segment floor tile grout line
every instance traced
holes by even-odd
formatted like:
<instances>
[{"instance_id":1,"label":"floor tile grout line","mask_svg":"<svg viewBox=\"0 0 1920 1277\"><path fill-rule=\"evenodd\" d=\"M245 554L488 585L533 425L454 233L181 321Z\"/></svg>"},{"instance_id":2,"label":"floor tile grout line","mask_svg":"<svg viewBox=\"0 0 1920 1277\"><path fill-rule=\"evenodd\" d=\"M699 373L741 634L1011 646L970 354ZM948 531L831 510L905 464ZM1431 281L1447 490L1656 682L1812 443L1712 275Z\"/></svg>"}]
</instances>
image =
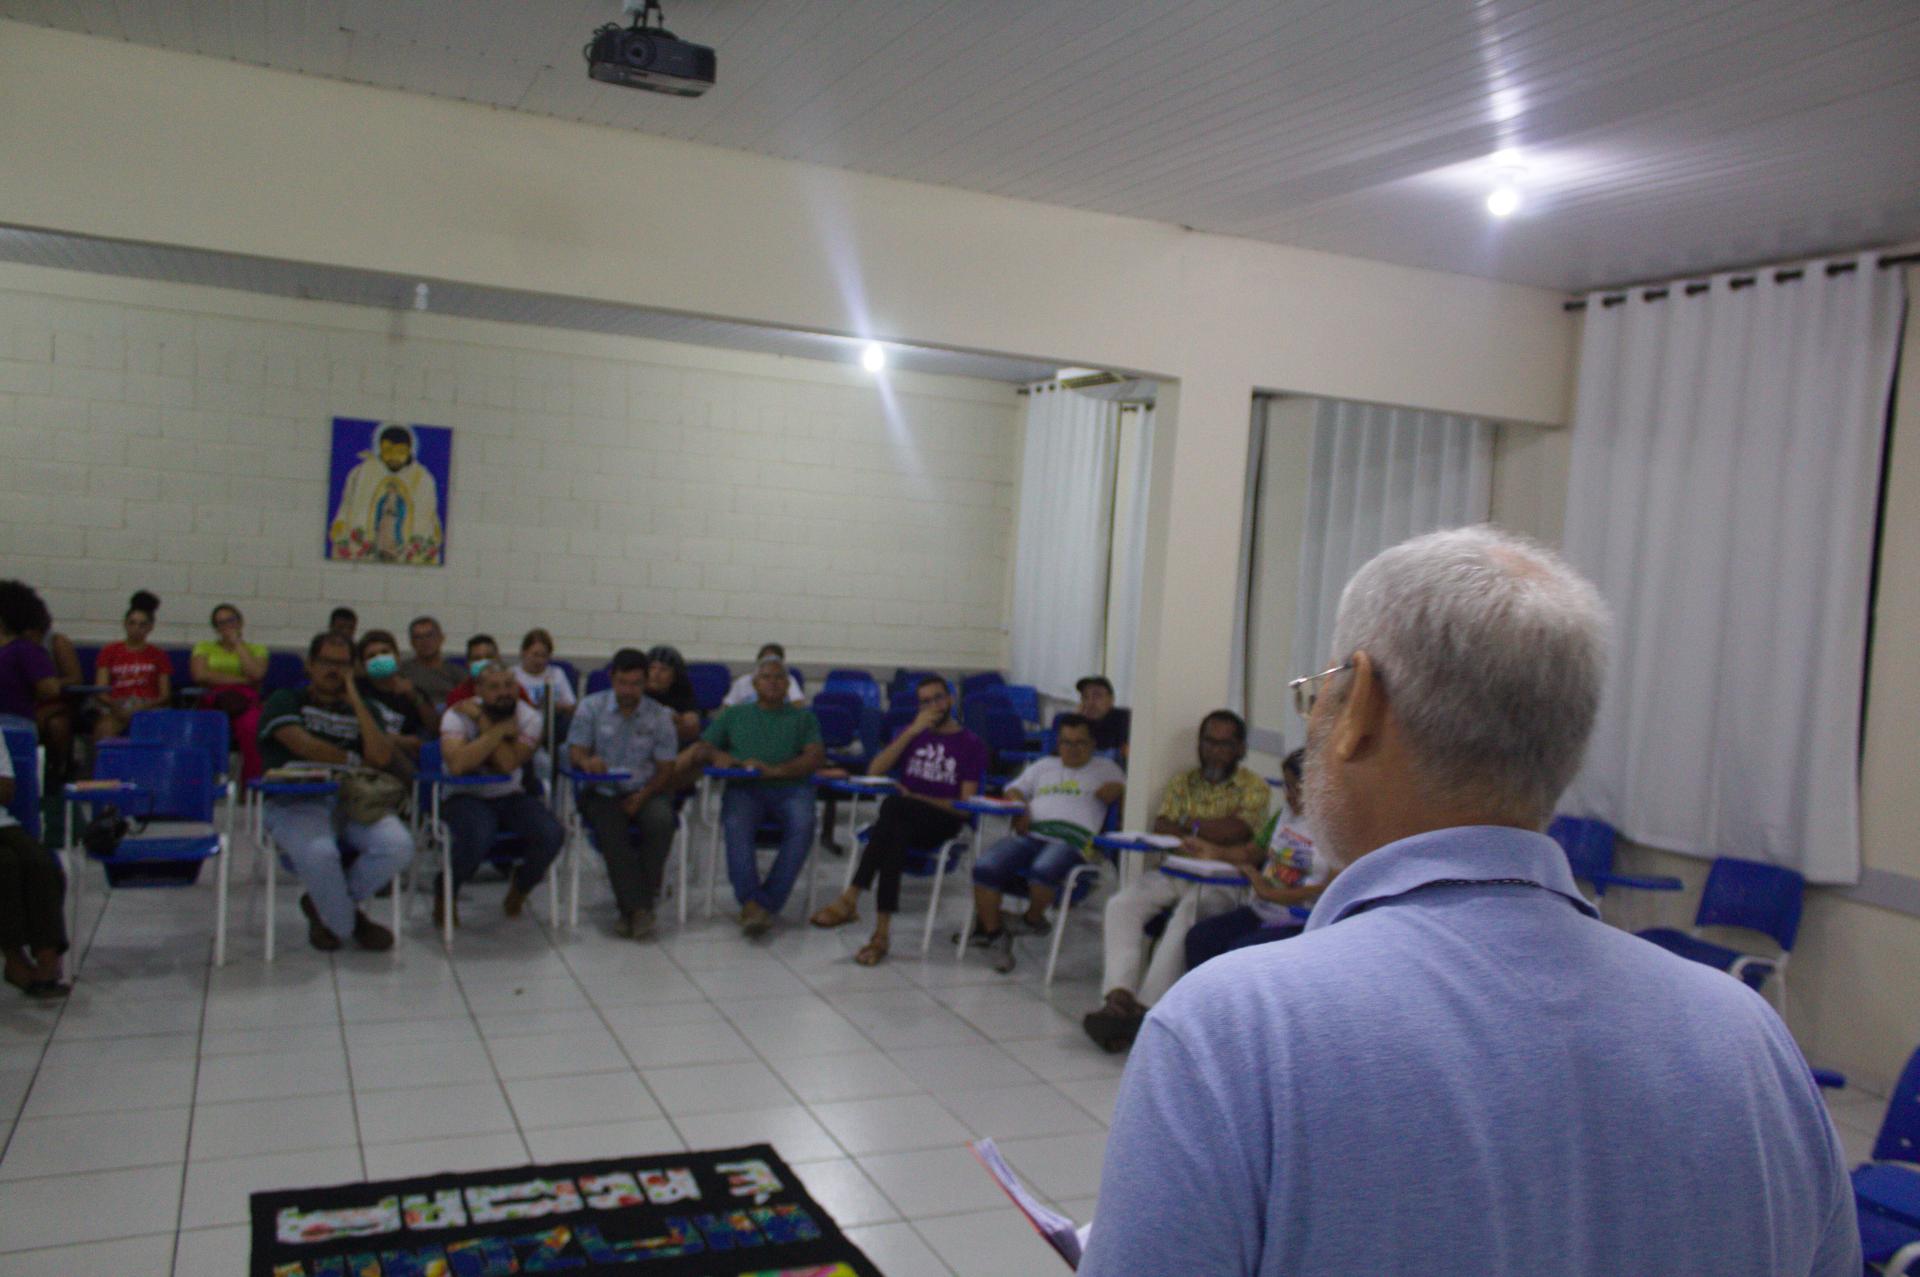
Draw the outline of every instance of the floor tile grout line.
<instances>
[{"instance_id":1,"label":"floor tile grout line","mask_svg":"<svg viewBox=\"0 0 1920 1277\"><path fill-rule=\"evenodd\" d=\"M60 1025L72 1004L69 998L55 1007L40 1045L40 1053L34 1064L32 1076L7 1129L6 1137L0 1140L0 1165L4 1165L7 1156L23 1122L27 1120L25 1114ZM84 944L76 944L73 937L69 937L69 952L75 955L84 968L84 957L90 953L104 921L111 899L109 891L94 915ZM85 869L84 861L79 868L82 873Z\"/></svg>"},{"instance_id":2,"label":"floor tile grout line","mask_svg":"<svg viewBox=\"0 0 1920 1277\"><path fill-rule=\"evenodd\" d=\"M329 967L333 987L338 1035L346 1072L347 1092L354 1123L356 1152L360 1162L360 1173L363 1181L368 1179L365 1134L360 1114L358 1088L354 1080L352 1058L347 1036L344 1009L344 997L340 984L340 966L338 960L329 956ZM396 880L394 890L402 890Z\"/></svg>"},{"instance_id":3,"label":"floor tile grout line","mask_svg":"<svg viewBox=\"0 0 1920 1277\"><path fill-rule=\"evenodd\" d=\"M172 1277L178 1266L179 1238L184 1221L187 1180L192 1161L194 1127L198 1109L198 1085L203 1063L208 1018L213 991L213 974L216 969L210 956L202 978L200 1016L196 1035L192 1083L189 1092L189 1109L186 1136L182 1150L178 1199L176 1204L173 1247L168 1259L168 1274ZM231 868L231 862L220 867L223 873Z\"/></svg>"},{"instance_id":4,"label":"floor tile grout line","mask_svg":"<svg viewBox=\"0 0 1920 1277\"><path fill-rule=\"evenodd\" d=\"M503 1104L506 1108L513 1123L513 1128L530 1165L533 1159L532 1147L519 1113L493 1056L492 1046L483 1032L459 962L449 949L447 956L455 984L459 990L472 1031L478 1039ZM552 935L542 926L536 909L532 920L550 949L559 952ZM557 891L557 884L549 884L549 890Z\"/></svg>"}]
</instances>

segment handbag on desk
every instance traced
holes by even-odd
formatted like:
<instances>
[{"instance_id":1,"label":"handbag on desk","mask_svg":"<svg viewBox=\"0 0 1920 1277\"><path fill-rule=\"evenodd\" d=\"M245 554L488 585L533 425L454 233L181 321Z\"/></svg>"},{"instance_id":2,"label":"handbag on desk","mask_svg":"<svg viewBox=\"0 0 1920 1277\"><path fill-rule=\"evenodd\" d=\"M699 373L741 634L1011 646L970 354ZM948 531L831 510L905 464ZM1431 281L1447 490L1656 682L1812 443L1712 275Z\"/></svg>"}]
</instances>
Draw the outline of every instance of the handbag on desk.
<instances>
[{"instance_id":1,"label":"handbag on desk","mask_svg":"<svg viewBox=\"0 0 1920 1277\"><path fill-rule=\"evenodd\" d=\"M338 777L338 797L339 809L349 823L367 825L398 812L407 795L408 787L402 780L384 771L364 767L342 773Z\"/></svg>"}]
</instances>

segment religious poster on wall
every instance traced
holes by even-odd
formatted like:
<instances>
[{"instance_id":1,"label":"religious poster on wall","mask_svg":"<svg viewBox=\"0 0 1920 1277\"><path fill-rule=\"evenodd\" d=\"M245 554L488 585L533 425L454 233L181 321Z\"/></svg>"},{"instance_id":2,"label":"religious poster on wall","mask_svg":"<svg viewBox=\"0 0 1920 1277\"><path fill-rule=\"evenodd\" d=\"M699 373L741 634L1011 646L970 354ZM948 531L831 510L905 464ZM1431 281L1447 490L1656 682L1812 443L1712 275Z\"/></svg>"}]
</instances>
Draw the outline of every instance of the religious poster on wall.
<instances>
[{"instance_id":1,"label":"religious poster on wall","mask_svg":"<svg viewBox=\"0 0 1920 1277\"><path fill-rule=\"evenodd\" d=\"M325 558L419 566L439 566L444 563L451 448L450 428L336 417L332 424Z\"/></svg>"}]
</instances>

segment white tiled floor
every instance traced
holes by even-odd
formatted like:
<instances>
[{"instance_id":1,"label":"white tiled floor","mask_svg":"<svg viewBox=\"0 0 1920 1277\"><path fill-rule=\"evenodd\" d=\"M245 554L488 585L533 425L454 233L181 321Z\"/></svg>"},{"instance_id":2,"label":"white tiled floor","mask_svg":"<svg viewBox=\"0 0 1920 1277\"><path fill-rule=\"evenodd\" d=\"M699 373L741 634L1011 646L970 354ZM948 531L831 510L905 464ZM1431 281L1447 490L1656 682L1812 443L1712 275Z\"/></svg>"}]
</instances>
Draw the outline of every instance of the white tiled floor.
<instances>
[{"instance_id":1,"label":"white tiled floor","mask_svg":"<svg viewBox=\"0 0 1920 1277\"><path fill-rule=\"evenodd\" d=\"M208 968L211 890L88 894L83 977L65 1007L0 1000L0 1274L219 1277L246 1271L248 1193L257 1189L769 1141L888 1277L959 1273L1050 1274L1065 1271L963 1149L968 1137L992 1134L1039 1192L1090 1215L1106 1127L1122 1063L1086 1042L1076 1017L1096 1000L1093 930L1078 927L1050 998L1040 987L1043 941L1024 940L1014 976L956 963L945 943L923 962L904 929L895 959L872 971L850 962L865 930L820 933L803 924L804 885L770 938L746 942L724 918L664 928L657 943L615 939L602 870L589 861L581 927L550 935L542 916L509 922L496 911L499 883L471 887L451 961L419 912L394 955L319 954L307 947L292 893L282 893L280 957L264 962L246 849L236 858L229 963Z\"/></svg>"},{"instance_id":2,"label":"white tiled floor","mask_svg":"<svg viewBox=\"0 0 1920 1277\"><path fill-rule=\"evenodd\" d=\"M0 1274L224 1277L247 1268L247 1193L260 1189L769 1141L888 1277L958 1274L1050 1277L1064 1270L963 1149L966 1138L991 1134L1033 1190L1073 1218L1089 1219L1123 1060L1100 1053L1081 1035L1076 1017L1096 1000L1097 952L1091 925L1077 927L1051 996L1041 988L1042 941L1021 940L1021 968L1004 978L938 944L926 961L906 952L872 971L850 962L865 929L818 933L800 921L803 889L772 936L749 943L724 918L666 927L657 943L616 940L601 870L589 863L581 927L553 935L533 917L510 923L494 909L498 883L474 886L451 960L419 916L394 955L321 955L307 948L295 902L283 893L281 957L265 965L244 852L237 860L229 964L206 967L211 891L89 893L84 976L65 1007L0 999ZM1828 1097L1851 1164L1866 1159L1885 1099L1851 1087Z\"/></svg>"}]
</instances>

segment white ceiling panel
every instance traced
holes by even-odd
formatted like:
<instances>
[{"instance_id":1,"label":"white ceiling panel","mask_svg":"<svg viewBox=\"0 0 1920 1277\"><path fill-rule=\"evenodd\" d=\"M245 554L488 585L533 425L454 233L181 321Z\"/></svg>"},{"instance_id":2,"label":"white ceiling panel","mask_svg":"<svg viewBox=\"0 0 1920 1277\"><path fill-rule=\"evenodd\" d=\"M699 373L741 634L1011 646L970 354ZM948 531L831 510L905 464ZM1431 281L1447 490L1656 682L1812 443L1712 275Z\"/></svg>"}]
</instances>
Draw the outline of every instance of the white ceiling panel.
<instances>
[{"instance_id":1,"label":"white ceiling panel","mask_svg":"<svg viewBox=\"0 0 1920 1277\"><path fill-rule=\"evenodd\" d=\"M1920 2L1898 0L1002 0L667 0L669 27L718 50L719 86L698 101L668 98L589 82L580 53L593 28L619 16L618 0L0 0L0 16L119 39L858 170L1396 262L1570 289L1917 238L1920 224ZM1505 151L1522 163L1522 212L1496 224L1483 205Z\"/></svg>"}]
</instances>

